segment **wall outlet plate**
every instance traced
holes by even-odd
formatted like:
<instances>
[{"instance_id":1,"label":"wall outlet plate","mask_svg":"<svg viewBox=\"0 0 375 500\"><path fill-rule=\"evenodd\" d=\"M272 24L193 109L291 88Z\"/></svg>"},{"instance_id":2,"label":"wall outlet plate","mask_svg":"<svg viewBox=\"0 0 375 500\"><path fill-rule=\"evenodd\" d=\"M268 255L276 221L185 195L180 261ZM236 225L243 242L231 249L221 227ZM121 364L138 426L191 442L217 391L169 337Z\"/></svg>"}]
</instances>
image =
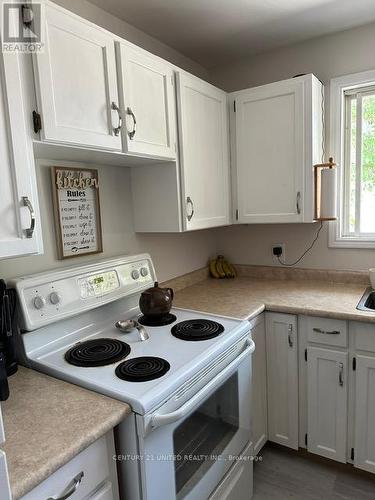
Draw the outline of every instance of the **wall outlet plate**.
<instances>
[{"instance_id":1,"label":"wall outlet plate","mask_svg":"<svg viewBox=\"0 0 375 500\"><path fill-rule=\"evenodd\" d=\"M286 244L284 243L276 243L272 245L271 250L272 259L275 264L279 264L280 266L279 259L279 258L283 261L285 262L286 258ZM281 255L278 256L274 255L273 250L276 247L281 247L282 251Z\"/></svg>"}]
</instances>

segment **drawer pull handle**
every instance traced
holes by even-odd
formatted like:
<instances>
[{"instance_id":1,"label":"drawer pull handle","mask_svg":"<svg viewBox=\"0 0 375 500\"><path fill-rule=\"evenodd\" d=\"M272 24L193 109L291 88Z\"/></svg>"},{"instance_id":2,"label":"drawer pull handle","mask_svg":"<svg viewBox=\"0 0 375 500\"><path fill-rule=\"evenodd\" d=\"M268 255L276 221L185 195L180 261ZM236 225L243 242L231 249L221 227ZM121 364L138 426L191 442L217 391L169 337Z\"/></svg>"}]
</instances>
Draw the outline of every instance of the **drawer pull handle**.
<instances>
[{"instance_id":1,"label":"drawer pull handle","mask_svg":"<svg viewBox=\"0 0 375 500\"><path fill-rule=\"evenodd\" d=\"M190 213L186 213L188 214L186 216L188 221L192 221L191 220L194 214L194 205L192 199L188 196L186 199L186 204L187 206L190 205Z\"/></svg>"},{"instance_id":2,"label":"drawer pull handle","mask_svg":"<svg viewBox=\"0 0 375 500\"><path fill-rule=\"evenodd\" d=\"M290 324L288 328L288 343L290 348L294 347L293 346L293 325Z\"/></svg>"},{"instance_id":3,"label":"drawer pull handle","mask_svg":"<svg viewBox=\"0 0 375 500\"><path fill-rule=\"evenodd\" d=\"M341 333L340 331L336 330L329 331L323 330L319 328L313 328L313 331L316 333L331 335L337 335Z\"/></svg>"},{"instance_id":4,"label":"drawer pull handle","mask_svg":"<svg viewBox=\"0 0 375 500\"><path fill-rule=\"evenodd\" d=\"M77 490L81 483L84 476L84 472L82 470L78 475L74 477L65 490L62 494L62 495L58 497L52 496L54 497L50 497L46 500L66 500L74 494Z\"/></svg>"},{"instance_id":5,"label":"drawer pull handle","mask_svg":"<svg viewBox=\"0 0 375 500\"><path fill-rule=\"evenodd\" d=\"M36 219L35 217L35 213L32 205L28 197L29 196L23 196L22 199L23 206L27 207L30 213L30 224L29 228L25 229L26 237L27 238L32 238L34 232Z\"/></svg>"},{"instance_id":6,"label":"drawer pull handle","mask_svg":"<svg viewBox=\"0 0 375 500\"><path fill-rule=\"evenodd\" d=\"M344 385L344 380L343 375L344 367L342 362L340 362L339 365L339 385L342 386Z\"/></svg>"}]
</instances>

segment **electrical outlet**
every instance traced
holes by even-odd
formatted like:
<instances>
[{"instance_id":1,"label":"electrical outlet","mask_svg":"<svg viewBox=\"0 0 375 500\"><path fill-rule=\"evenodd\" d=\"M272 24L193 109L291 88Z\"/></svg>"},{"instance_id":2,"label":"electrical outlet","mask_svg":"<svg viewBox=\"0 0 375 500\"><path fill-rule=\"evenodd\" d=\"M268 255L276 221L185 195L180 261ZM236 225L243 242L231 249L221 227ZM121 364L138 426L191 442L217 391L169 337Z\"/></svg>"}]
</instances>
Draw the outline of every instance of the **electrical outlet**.
<instances>
[{"instance_id":1,"label":"electrical outlet","mask_svg":"<svg viewBox=\"0 0 375 500\"><path fill-rule=\"evenodd\" d=\"M285 261L286 257L285 252L286 254L285 245L286 247L285 243L282 243L278 244L273 244L271 249L273 261L274 263L279 264L279 259L281 259L283 261ZM280 248L281 249L281 253L278 255L277 256L277 252Z\"/></svg>"}]
</instances>

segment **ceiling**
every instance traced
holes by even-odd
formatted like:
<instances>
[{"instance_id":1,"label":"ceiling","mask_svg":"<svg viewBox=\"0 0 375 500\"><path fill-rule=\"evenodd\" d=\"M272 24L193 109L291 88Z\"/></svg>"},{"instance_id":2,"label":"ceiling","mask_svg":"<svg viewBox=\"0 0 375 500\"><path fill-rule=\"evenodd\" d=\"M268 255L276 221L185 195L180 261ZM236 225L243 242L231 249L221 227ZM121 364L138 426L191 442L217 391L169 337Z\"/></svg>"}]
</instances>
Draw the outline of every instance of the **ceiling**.
<instances>
[{"instance_id":1,"label":"ceiling","mask_svg":"<svg viewBox=\"0 0 375 500\"><path fill-rule=\"evenodd\" d=\"M208 68L227 63L234 60L280 46L368 23L375 20L375 0L88 0L92 3L154 37Z\"/></svg>"}]
</instances>

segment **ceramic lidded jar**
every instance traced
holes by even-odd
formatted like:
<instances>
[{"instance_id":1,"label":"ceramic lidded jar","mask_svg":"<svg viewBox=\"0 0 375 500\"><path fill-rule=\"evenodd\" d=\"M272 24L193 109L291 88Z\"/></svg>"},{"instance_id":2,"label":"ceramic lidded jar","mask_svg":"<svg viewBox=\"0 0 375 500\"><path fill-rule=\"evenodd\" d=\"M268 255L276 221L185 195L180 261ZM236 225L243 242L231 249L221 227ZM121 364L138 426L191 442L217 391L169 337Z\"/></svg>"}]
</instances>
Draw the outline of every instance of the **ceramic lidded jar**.
<instances>
[{"instance_id":1,"label":"ceramic lidded jar","mask_svg":"<svg viewBox=\"0 0 375 500\"><path fill-rule=\"evenodd\" d=\"M148 289L141 293L141 296L139 302L140 309L143 315L149 318L155 319L165 316L170 312L174 295L172 288L160 288L158 282L154 282L154 287Z\"/></svg>"}]
</instances>

